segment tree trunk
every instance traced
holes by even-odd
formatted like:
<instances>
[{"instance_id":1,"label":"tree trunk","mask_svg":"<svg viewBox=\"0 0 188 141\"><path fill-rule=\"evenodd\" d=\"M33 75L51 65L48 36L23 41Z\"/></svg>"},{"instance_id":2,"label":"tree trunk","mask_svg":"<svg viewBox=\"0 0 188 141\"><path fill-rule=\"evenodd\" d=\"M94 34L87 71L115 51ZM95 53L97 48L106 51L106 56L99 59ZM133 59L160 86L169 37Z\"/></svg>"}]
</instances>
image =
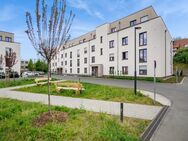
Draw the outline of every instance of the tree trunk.
<instances>
[{"instance_id":1,"label":"tree trunk","mask_svg":"<svg viewBox=\"0 0 188 141\"><path fill-rule=\"evenodd\" d=\"M48 62L48 111L50 112L51 111L50 102L50 62Z\"/></svg>"}]
</instances>

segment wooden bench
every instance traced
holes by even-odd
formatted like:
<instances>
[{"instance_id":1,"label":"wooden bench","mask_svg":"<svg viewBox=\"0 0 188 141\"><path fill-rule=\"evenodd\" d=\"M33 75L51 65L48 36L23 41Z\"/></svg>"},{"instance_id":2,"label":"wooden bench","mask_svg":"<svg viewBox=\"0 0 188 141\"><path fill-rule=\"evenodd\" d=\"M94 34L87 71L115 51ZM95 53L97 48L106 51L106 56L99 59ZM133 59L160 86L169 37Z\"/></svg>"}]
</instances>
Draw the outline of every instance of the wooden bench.
<instances>
[{"instance_id":1,"label":"wooden bench","mask_svg":"<svg viewBox=\"0 0 188 141\"><path fill-rule=\"evenodd\" d=\"M37 78L35 79L35 83L38 85L42 85L46 84L48 80L48 78L44 78L46 77L42 78ZM50 78L49 78L50 81L52 79Z\"/></svg>"},{"instance_id":2,"label":"wooden bench","mask_svg":"<svg viewBox=\"0 0 188 141\"><path fill-rule=\"evenodd\" d=\"M63 90L72 90L76 91L76 94L80 94L82 92L80 91L86 90L82 87L84 86L80 83L66 83L59 82L55 83L55 85L57 94L58 93Z\"/></svg>"}]
</instances>

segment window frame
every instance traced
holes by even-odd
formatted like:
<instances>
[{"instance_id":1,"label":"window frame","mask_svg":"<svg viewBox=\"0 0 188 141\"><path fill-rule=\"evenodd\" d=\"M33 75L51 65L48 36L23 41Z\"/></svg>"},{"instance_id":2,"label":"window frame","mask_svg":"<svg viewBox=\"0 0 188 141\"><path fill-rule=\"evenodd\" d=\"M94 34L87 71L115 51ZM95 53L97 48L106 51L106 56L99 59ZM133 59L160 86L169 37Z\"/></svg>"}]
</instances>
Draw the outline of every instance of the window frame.
<instances>
[{"instance_id":1,"label":"window frame","mask_svg":"<svg viewBox=\"0 0 188 141\"><path fill-rule=\"evenodd\" d=\"M122 46L128 45L128 36L124 37L122 39ZM125 43L124 41L125 39Z\"/></svg>"},{"instance_id":2,"label":"window frame","mask_svg":"<svg viewBox=\"0 0 188 141\"><path fill-rule=\"evenodd\" d=\"M124 51L123 53L122 51L122 60L128 60L128 51ZM125 59L124 56L124 52L125 54Z\"/></svg>"},{"instance_id":3,"label":"window frame","mask_svg":"<svg viewBox=\"0 0 188 141\"><path fill-rule=\"evenodd\" d=\"M110 40L112 41L109 41L109 48L114 48L114 40Z\"/></svg>"},{"instance_id":4,"label":"window frame","mask_svg":"<svg viewBox=\"0 0 188 141\"><path fill-rule=\"evenodd\" d=\"M95 45L92 45L91 48L91 52L95 52Z\"/></svg>"},{"instance_id":5,"label":"window frame","mask_svg":"<svg viewBox=\"0 0 188 141\"><path fill-rule=\"evenodd\" d=\"M146 46L147 44L147 32L145 31L146 32L139 33L139 46ZM145 36L146 34L146 40L145 38L144 34ZM140 37L143 36L142 38Z\"/></svg>"},{"instance_id":6,"label":"window frame","mask_svg":"<svg viewBox=\"0 0 188 141\"><path fill-rule=\"evenodd\" d=\"M128 68L128 66L122 66L122 74L124 75L128 75ZM126 70L127 70L126 72L125 70ZM127 69L125 69L125 68L126 68Z\"/></svg>"},{"instance_id":7,"label":"window frame","mask_svg":"<svg viewBox=\"0 0 188 141\"><path fill-rule=\"evenodd\" d=\"M148 59L147 54L147 49L145 48L143 49L139 49L139 63L147 63L147 57Z\"/></svg>"},{"instance_id":8,"label":"window frame","mask_svg":"<svg viewBox=\"0 0 188 141\"><path fill-rule=\"evenodd\" d=\"M147 65L141 65L139 67L139 75L147 75L147 70ZM140 67L142 67L145 66L146 68L146 69L141 69Z\"/></svg>"},{"instance_id":9,"label":"window frame","mask_svg":"<svg viewBox=\"0 0 188 141\"><path fill-rule=\"evenodd\" d=\"M130 21L130 25L131 27L137 25L137 19L133 19L135 20ZM132 25L132 23L133 23L133 24Z\"/></svg>"},{"instance_id":10,"label":"window frame","mask_svg":"<svg viewBox=\"0 0 188 141\"><path fill-rule=\"evenodd\" d=\"M112 53L110 54L109 55L109 61L111 62L115 61L115 55L116 54Z\"/></svg>"}]
</instances>

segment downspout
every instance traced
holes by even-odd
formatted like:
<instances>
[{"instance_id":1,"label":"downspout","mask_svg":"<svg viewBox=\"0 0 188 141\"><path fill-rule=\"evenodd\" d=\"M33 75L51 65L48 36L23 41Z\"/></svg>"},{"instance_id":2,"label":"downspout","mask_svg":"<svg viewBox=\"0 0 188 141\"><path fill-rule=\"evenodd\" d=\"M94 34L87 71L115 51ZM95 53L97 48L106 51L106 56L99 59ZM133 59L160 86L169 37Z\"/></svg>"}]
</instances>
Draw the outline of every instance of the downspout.
<instances>
[{"instance_id":1,"label":"downspout","mask_svg":"<svg viewBox=\"0 0 188 141\"><path fill-rule=\"evenodd\" d=\"M121 22L119 22L119 24L117 34L117 75L119 75L119 33Z\"/></svg>"},{"instance_id":2,"label":"downspout","mask_svg":"<svg viewBox=\"0 0 188 141\"><path fill-rule=\"evenodd\" d=\"M88 71L89 71L89 75L92 75L92 72L90 72L91 69L89 68L91 67L90 64L90 44L91 38L89 41L89 47L88 51L89 55L88 59L89 65L88 63L89 66ZM91 33L91 37L92 39L92 35Z\"/></svg>"},{"instance_id":3,"label":"downspout","mask_svg":"<svg viewBox=\"0 0 188 141\"><path fill-rule=\"evenodd\" d=\"M167 44L166 37L167 30L165 30L165 78L167 75L166 71L167 69L167 65L166 67L167 63L167 60L166 55L167 51L167 47L166 42Z\"/></svg>"}]
</instances>

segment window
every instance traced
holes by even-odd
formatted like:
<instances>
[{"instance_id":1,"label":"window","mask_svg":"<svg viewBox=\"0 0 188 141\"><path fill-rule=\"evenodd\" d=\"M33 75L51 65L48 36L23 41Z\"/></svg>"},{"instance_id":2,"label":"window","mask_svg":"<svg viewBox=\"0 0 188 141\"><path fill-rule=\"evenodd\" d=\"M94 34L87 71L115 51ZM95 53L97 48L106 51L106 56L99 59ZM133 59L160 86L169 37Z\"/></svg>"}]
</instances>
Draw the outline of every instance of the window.
<instances>
[{"instance_id":1,"label":"window","mask_svg":"<svg viewBox=\"0 0 188 141\"><path fill-rule=\"evenodd\" d=\"M109 61L114 61L114 53L111 53L109 56Z\"/></svg>"},{"instance_id":2,"label":"window","mask_svg":"<svg viewBox=\"0 0 188 141\"><path fill-rule=\"evenodd\" d=\"M70 68L70 73L72 73L72 68Z\"/></svg>"},{"instance_id":3,"label":"window","mask_svg":"<svg viewBox=\"0 0 188 141\"><path fill-rule=\"evenodd\" d=\"M148 20L148 15L147 15L145 16L144 16L140 18L140 22L144 22Z\"/></svg>"},{"instance_id":4,"label":"window","mask_svg":"<svg viewBox=\"0 0 188 141\"><path fill-rule=\"evenodd\" d=\"M114 74L114 67L110 67L109 70L109 74Z\"/></svg>"},{"instance_id":5,"label":"window","mask_svg":"<svg viewBox=\"0 0 188 141\"><path fill-rule=\"evenodd\" d=\"M122 66L122 74L128 74L128 66Z\"/></svg>"},{"instance_id":6,"label":"window","mask_svg":"<svg viewBox=\"0 0 188 141\"><path fill-rule=\"evenodd\" d=\"M84 64L87 64L87 58L84 58Z\"/></svg>"},{"instance_id":7,"label":"window","mask_svg":"<svg viewBox=\"0 0 188 141\"><path fill-rule=\"evenodd\" d=\"M10 48L6 47L5 51L5 55L8 56L10 56L13 50L11 49L13 48Z\"/></svg>"},{"instance_id":8,"label":"window","mask_svg":"<svg viewBox=\"0 0 188 141\"><path fill-rule=\"evenodd\" d=\"M77 68L77 72L79 75L80 71L80 68Z\"/></svg>"},{"instance_id":9,"label":"window","mask_svg":"<svg viewBox=\"0 0 188 141\"><path fill-rule=\"evenodd\" d=\"M77 53L77 57L80 57L80 50L78 48Z\"/></svg>"},{"instance_id":10,"label":"window","mask_svg":"<svg viewBox=\"0 0 188 141\"><path fill-rule=\"evenodd\" d=\"M147 62L147 49L140 49L139 52L139 61L140 63Z\"/></svg>"},{"instance_id":11,"label":"window","mask_svg":"<svg viewBox=\"0 0 188 141\"><path fill-rule=\"evenodd\" d=\"M67 58L67 53L65 53L65 58Z\"/></svg>"},{"instance_id":12,"label":"window","mask_svg":"<svg viewBox=\"0 0 188 141\"><path fill-rule=\"evenodd\" d=\"M125 46L123 45L128 45L128 37L124 37L123 39L122 37L122 45Z\"/></svg>"},{"instance_id":13,"label":"window","mask_svg":"<svg viewBox=\"0 0 188 141\"><path fill-rule=\"evenodd\" d=\"M77 59L77 66L80 66L80 59Z\"/></svg>"},{"instance_id":14,"label":"window","mask_svg":"<svg viewBox=\"0 0 188 141\"><path fill-rule=\"evenodd\" d=\"M10 37L5 37L5 41L8 42L12 42L12 38Z\"/></svg>"},{"instance_id":15,"label":"window","mask_svg":"<svg viewBox=\"0 0 188 141\"><path fill-rule=\"evenodd\" d=\"M67 69L65 69L65 73L67 73Z\"/></svg>"},{"instance_id":16,"label":"window","mask_svg":"<svg viewBox=\"0 0 188 141\"><path fill-rule=\"evenodd\" d=\"M146 65L143 65L139 66L139 75L147 75L147 66Z\"/></svg>"},{"instance_id":17,"label":"window","mask_svg":"<svg viewBox=\"0 0 188 141\"><path fill-rule=\"evenodd\" d=\"M67 65L67 61L65 61L65 65Z\"/></svg>"},{"instance_id":18,"label":"window","mask_svg":"<svg viewBox=\"0 0 188 141\"><path fill-rule=\"evenodd\" d=\"M84 42L87 40L84 38L83 41Z\"/></svg>"},{"instance_id":19,"label":"window","mask_svg":"<svg viewBox=\"0 0 188 141\"><path fill-rule=\"evenodd\" d=\"M96 37L96 35L93 35L93 39L97 38Z\"/></svg>"},{"instance_id":20,"label":"window","mask_svg":"<svg viewBox=\"0 0 188 141\"><path fill-rule=\"evenodd\" d=\"M84 68L84 73L87 74L87 68Z\"/></svg>"},{"instance_id":21,"label":"window","mask_svg":"<svg viewBox=\"0 0 188 141\"><path fill-rule=\"evenodd\" d=\"M111 29L111 33L117 32L116 31L116 27L112 28Z\"/></svg>"},{"instance_id":22,"label":"window","mask_svg":"<svg viewBox=\"0 0 188 141\"><path fill-rule=\"evenodd\" d=\"M57 66L57 63L55 63L55 66Z\"/></svg>"},{"instance_id":23,"label":"window","mask_svg":"<svg viewBox=\"0 0 188 141\"><path fill-rule=\"evenodd\" d=\"M147 32L142 32L144 33L140 33L139 36L139 45L142 46L147 45Z\"/></svg>"},{"instance_id":24,"label":"window","mask_svg":"<svg viewBox=\"0 0 188 141\"><path fill-rule=\"evenodd\" d=\"M100 55L103 55L103 48L101 48L100 51Z\"/></svg>"},{"instance_id":25,"label":"window","mask_svg":"<svg viewBox=\"0 0 188 141\"><path fill-rule=\"evenodd\" d=\"M109 41L109 48L114 48L114 40L110 40L112 41Z\"/></svg>"},{"instance_id":26,"label":"window","mask_svg":"<svg viewBox=\"0 0 188 141\"><path fill-rule=\"evenodd\" d=\"M94 56L91 58L93 64L94 62L95 64L95 57Z\"/></svg>"},{"instance_id":27,"label":"window","mask_svg":"<svg viewBox=\"0 0 188 141\"><path fill-rule=\"evenodd\" d=\"M124 51L126 52L122 52L122 60L128 60L128 51Z\"/></svg>"},{"instance_id":28,"label":"window","mask_svg":"<svg viewBox=\"0 0 188 141\"><path fill-rule=\"evenodd\" d=\"M70 67L72 67L72 60L70 60Z\"/></svg>"},{"instance_id":29,"label":"window","mask_svg":"<svg viewBox=\"0 0 188 141\"><path fill-rule=\"evenodd\" d=\"M72 52L70 52L70 58L72 58Z\"/></svg>"},{"instance_id":30,"label":"window","mask_svg":"<svg viewBox=\"0 0 188 141\"><path fill-rule=\"evenodd\" d=\"M61 58L63 58L63 54L61 54Z\"/></svg>"},{"instance_id":31,"label":"window","mask_svg":"<svg viewBox=\"0 0 188 141\"><path fill-rule=\"evenodd\" d=\"M84 54L88 53L87 52L87 47L85 47L84 50Z\"/></svg>"},{"instance_id":32,"label":"window","mask_svg":"<svg viewBox=\"0 0 188 141\"><path fill-rule=\"evenodd\" d=\"M95 52L95 46L93 46L95 45L91 46L91 51L94 52Z\"/></svg>"},{"instance_id":33,"label":"window","mask_svg":"<svg viewBox=\"0 0 188 141\"><path fill-rule=\"evenodd\" d=\"M137 21L135 20L131 21L130 22L130 26L133 26L137 24Z\"/></svg>"},{"instance_id":34,"label":"window","mask_svg":"<svg viewBox=\"0 0 188 141\"><path fill-rule=\"evenodd\" d=\"M0 36L0 41L2 41L2 36Z\"/></svg>"},{"instance_id":35,"label":"window","mask_svg":"<svg viewBox=\"0 0 188 141\"><path fill-rule=\"evenodd\" d=\"M61 63L61 66L63 66L63 60Z\"/></svg>"},{"instance_id":36,"label":"window","mask_svg":"<svg viewBox=\"0 0 188 141\"><path fill-rule=\"evenodd\" d=\"M100 43L103 43L103 36L101 36L100 39Z\"/></svg>"}]
</instances>

